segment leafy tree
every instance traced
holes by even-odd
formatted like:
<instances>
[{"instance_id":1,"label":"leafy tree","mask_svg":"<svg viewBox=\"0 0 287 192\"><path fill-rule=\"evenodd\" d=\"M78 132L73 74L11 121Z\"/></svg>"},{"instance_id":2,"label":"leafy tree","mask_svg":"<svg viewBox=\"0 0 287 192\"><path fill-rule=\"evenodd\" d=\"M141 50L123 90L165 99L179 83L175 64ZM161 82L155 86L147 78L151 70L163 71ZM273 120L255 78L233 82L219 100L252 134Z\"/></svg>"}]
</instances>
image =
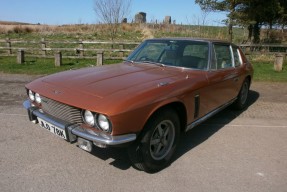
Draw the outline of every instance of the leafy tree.
<instances>
[{"instance_id":1,"label":"leafy tree","mask_svg":"<svg viewBox=\"0 0 287 192\"><path fill-rule=\"evenodd\" d=\"M286 27L287 23L287 0L279 0L280 6L280 10L279 12L280 16L278 21L278 25L279 23L282 27L283 30L285 25Z\"/></svg>"},{"instance_id":2,"label":"leafy tree","mask_svg":"<svg viewBox=\"0 0 287 192\"><path fill-rule=\"evenodd\" d=\"M245 0L240 8L237 10L238 14L238 23L240 23L246 26L248 26L249 34L248 39L251 43L251 38L253 35L253 42L255 43L259 43L260 41L260 30L262 25L268 26L269 30L268 31L268 35L270 30L272 30L274 24L278 22L283 16L284 11L282 6L280 2L280 0L270 0L266 1L258 0ZM281 0L284 1L286 0Z\"/></svg>"},{"instance_id":3,"label":"leafy tree","mask_svg":"<svg viewBox=\"0 0 287 192\"><path fill-rule=\"evenodd\" d=\"M201 9L206 10L206 9L216 11L220 11L227 12L228 14L228 25L229 41L232 42L233 36L233 27L235 23L236 15L236 11L238 7L242 4L243 0L195 0L196 3L200 5Z\"/></svg>"},{"instance_id":4,"label":"leafy tree","mask_svg":"<svg viewBox=\"0 0 287 192\"><path fill-rule=\"evenodd\" d=\"M251 40L253 36L253 43L260 43L260 34L261 26L265 25L269 27L269 30L272 30L274 24L281 24L283 28L287 23L287 0L227 0L195 0L200 5L201 9L210 9L214 11L222 11L227 12L228 22L229 40L232 41L232 29L234 25L238 25L247 26L249 33L248 37L248 41L252 41Z\"/></svg>"}]
</instances>

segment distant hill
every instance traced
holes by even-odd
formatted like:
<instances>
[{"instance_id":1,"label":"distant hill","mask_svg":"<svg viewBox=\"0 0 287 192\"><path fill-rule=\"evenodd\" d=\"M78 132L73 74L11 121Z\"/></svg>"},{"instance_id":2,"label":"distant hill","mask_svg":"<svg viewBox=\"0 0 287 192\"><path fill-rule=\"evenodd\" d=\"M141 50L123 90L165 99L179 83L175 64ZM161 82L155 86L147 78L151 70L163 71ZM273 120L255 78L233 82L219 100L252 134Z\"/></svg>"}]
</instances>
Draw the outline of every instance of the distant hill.
<instances>
[{"instance_id":1,"label":"distant hill","mask_svg":"<svg viewBox=\"0 0 287 192\"><path fill-rule=\"evenodd\" d=\"M33 25L35 24L27 23L20 22L16 22L12 21L14 22L8 21L1 21L0 19L0 25Z\"/></svg>"}]
</instances>

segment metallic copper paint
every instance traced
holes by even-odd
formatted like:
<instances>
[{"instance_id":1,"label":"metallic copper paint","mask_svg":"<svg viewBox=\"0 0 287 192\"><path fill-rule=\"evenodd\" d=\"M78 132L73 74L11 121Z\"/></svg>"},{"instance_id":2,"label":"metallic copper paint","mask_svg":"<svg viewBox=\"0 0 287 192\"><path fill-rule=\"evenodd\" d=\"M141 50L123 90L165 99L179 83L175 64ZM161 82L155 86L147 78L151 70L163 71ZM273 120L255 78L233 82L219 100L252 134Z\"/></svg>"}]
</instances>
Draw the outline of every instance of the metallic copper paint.
<instances>
[{"instance_id":1,"label":"metallic copper paint","mask_svg":"<svg viewBox=\"0 0 287 192\"><path fill-rule=\"evenodd\" d=\"M140 132L151 115L160 108L170 103L177 102L182 103L185 107L187 111L187 125L196 120L193 116L194 112L193 104L195 95L200 94L200 110L197 119L203 116L212 110L236 97L246 76L252 77L253 73L252 67L243 56L243 65L235 69L233 68L219 72L194 70L174 67L162 67L150 64L140 64L124 63L105 66L88 68L63 72L38 79L26 85L26 88L38 93L44 96L72 106L93 111L107 115L113 124L113 130L112 135L119 135L129 133L136 133ZM168 83L164 86L158 86L161 82ZM237 82L234 78L238 78Z\"/></svg>"}]
</instances>

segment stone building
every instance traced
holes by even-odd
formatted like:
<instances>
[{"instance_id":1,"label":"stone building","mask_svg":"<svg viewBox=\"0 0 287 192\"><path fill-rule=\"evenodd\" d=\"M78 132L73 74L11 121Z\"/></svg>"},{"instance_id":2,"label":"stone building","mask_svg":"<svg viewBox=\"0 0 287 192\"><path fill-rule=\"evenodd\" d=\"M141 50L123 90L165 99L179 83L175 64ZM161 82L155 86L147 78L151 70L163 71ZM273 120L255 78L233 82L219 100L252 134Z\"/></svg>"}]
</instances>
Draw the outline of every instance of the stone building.
<instances>
[{"instance_id":1,"label":"stone building","mask_svg":"<svg viewBox=\"0 0 287 192\"><path fill-rule=\"evenodd\" d=\"M164 23L165 24L171 24L171 16L165 16Z\"/></svg>"},{"instance_id":2,"label":"stone building","mask_svg":"<svg viewBox=\"0 0 287 192\"><path fill-rule=\"evenodd\" d=\"M140 12L136 14L135 17L135 23L146 23L146 13L142 12Z\"/></svg>"}]
</instances>

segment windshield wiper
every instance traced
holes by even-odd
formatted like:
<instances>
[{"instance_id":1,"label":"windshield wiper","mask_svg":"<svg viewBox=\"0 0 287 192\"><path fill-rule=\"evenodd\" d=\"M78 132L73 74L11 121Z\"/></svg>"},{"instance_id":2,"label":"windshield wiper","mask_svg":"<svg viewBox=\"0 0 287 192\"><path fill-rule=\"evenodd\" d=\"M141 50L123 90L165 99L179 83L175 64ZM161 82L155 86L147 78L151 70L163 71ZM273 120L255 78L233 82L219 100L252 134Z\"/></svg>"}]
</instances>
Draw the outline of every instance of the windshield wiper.
<instances>
[{"instance_id":1,"label":"windshield wiper","mask_svg":"<svg viewBox=\"0 0 287 192\"><path fill-rule=\"evenodd\" d=\"M153 63L156 65L163 67L167 66L161 63Z\"/></svg>"},{"instance_id":2,"label":"windshield wiper","mask_svg":"<svg viewBox=\"0 0 287 192\"><path fill-rule=\"evenodd\" d=\"M133 64L135 62L132 60L124 60L125 62L129 62Z\"/></svg>"},{"instance_id":3,"label":"windshield wiper","mask_svg":"<svg viewBox=\"0 0 287 192\"><path fill-rule=\"evenodd\" d=\"M154 64L158 66L165 67L165 65L164 64L152 61L136 61L140 63L145 63Z\"/></svg>"}]
</instances>

